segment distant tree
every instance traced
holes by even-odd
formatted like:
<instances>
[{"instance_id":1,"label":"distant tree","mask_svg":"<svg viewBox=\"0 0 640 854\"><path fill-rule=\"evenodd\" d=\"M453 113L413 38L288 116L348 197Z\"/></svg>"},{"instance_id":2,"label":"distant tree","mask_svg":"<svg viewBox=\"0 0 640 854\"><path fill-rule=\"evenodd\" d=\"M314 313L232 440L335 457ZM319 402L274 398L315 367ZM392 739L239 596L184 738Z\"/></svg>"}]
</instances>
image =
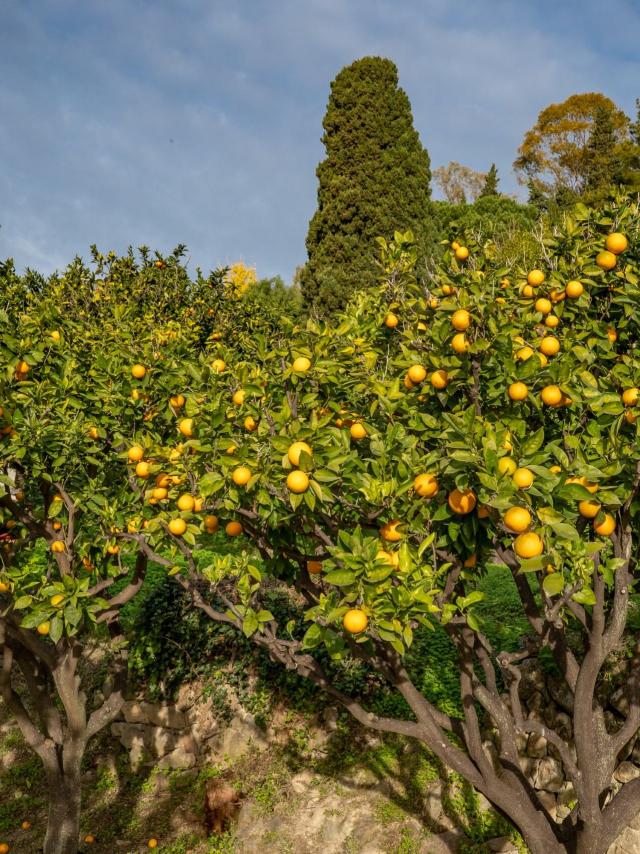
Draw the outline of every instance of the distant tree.
<instances>
[{"instance_id":1,"label":"distant tree","mask_svg":"<svg viewBox=\"0 0 640 854\"><path fill-rule=\"evenodd\" d=\"M233 295L239 296L247 292L258 281L255 267L249 267L242 261L238 261L231 265L227 270L225 278L225 283Z\"/></svg>"},{"instance_id":2,"label":"distant tree","mask_svg":"<svg viewBox=\"0 0 640 854\"><path fill-rule=\"evenodd\" d=\"M616 168L620 186L626 192L632 194L640 193L640 144L635 144L630 140L626 140L617 147L616 152Z\"/></svg>"},{"instance_id":3,"label":"distant tree","mask_svg":"<svg viewBox=\"0 0 640 854\"><path fill-rule=\"evenodd\" d=\"M636 106L636 118L634 122L630 124L630 136L632 141L635 145L640 146L640 98L637 98L635 102Z\"/></svg>"},{"instance_id":4,"label":"distant tree","mask_svg":"<svg viewBox=\"0 0 640 854\"><path fill-rule=\"evenodd\" d=\"M561 186L578 194L584 190L592 156L589 145L593 128L599 112L606 111L610 128L616 143L623 141L628 134L629 119L608 97L599 93L588 93L571 96L562 103L551 105L542 110L535 125L526 133L514 166L523 184L535 183L539 189L549 194L555 193Z\"/></svg>"},{"instance_id":5,"label":"distant tree","mask_svg":"<svg viewBox=\"0 0 640 854\"><path fill-rule=\"evenodd\" d=\"M571 188L564 185L560 185L556 189L555 193L551 196L551 203L549 207L549 212L553 218L575 205L580 199L580 194Z\"/></svg>"},{"instance_id":6,"label":"distant tree","mask_svg":"<svg viewBox=\"0 0 640 854\"><path fill-rule=\"evenodd\" d=\"M591 192L598 191L618 182L619 177L616 173L616 148L618 142L611 111L601 106L597 108L587 144L587 158L584 179L584 189Z\"/></svg>"},{"instance_id":7,"label":"distant tree","mask_svg":"<svg viewBox=\"0 0 640 854\"><path fill-rule=\"evenodd\" d=\"M534 180L531 177L527 183L528 194L529 192L528 201L529 205L535 206L538 210L545 210L548 204L548 197Z\"/></svg>"},{"instance_id":8,"label":"distant tree","mask_svg":"<svg viewBox=\"0 0 640 854\"><path fill-rule=\"evenodd\" d=\"M495 163L492 163L490 168L485 178L484 184L480 192L479 197L495 196L499 195L498 186L499 181L497 169Z\"/></svg>"},{"instance_id":9,"label":"distant tree","mask_svg":"<svg viewBox=\"0 0 640 854\"><path fill-rule=\"evenodd\" d=\"M630 124L629 133L629 138L618 145L616 152L617 171L621 185L628 193L640 193L640 99L636 99L636 119Z\"/></svg>"},{"instance_id":10,"label":"distant tree","mask_svg":"<svg viewBox=\"0 0 640 854\"><path fill-rule=\"evenodd\" d=\"M365 57L344 68L333 81L327 109L323 123L326 157L318 166L318 207L310 222L307 238L308 261L300 277L305 306L319 313L331 311L345 304L354 290L375 285L378 276L375 238L380 235L391 236L395 229L412 229L419 242L426 227L430 194L430 161L415 129L409 99L399 86L397 68L389 59Z\"/></svg>"},{"instance_id":11,"label":"distant tree","mask_svg":"<svg viewBox=\"0 0 640 854\"><path fill-rule=\"evenodd\" d=\"M438 262L442 253L441 240L461 239L464 234L472 234L478 245L484 245L489 240L495 244L498 254L510 257L514 254L524 255L528 253L530 244L536 245L532 235L533 228L539 217L540 210L531 204L522 204L512 198L501 195L480 197L474 204L452 204L446 201L433 201L431 205L432 239L432 255Z\"/></svg>"},{"instance_id":12,"label":"distant tree","mask_svg":"<svg viewBox=\"0 0 640 854\"><path fill-rule=\"evenodd\" d=\"M258 280L251 290L251 295L256 303L261 302L272 312L279 312L290 319L299 318L302 308L302 300L299 287L295 283L288 287L280 276Z\"/></svg>"},{"instance_id":13,"label":"distant tree","mask_svg":"<svg viewBox=\"0 0 640 854\"><path fill-rule=\"evenodd\" d=\"M454 204L463 204L467 202L474 202L481 194L486 177L485 173L478 172L466 166L455 161L451 161L447 166L442 166L435 169L433 175L435 181L445 195L446 200Z\"/></svg>"}]
</instances>

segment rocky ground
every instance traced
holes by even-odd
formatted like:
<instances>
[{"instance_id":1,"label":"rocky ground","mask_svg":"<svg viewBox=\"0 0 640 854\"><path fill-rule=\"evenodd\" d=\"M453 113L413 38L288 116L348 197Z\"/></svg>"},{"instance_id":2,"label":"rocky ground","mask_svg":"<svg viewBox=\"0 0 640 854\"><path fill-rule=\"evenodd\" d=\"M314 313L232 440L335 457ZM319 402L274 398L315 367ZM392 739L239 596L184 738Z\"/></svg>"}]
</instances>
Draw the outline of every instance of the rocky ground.
<instances>
[{"instance_id":1,"label":"rocky ground","mask_svg":"<svg viewBox=\"0 0 640 854\"><path fill-rule=\"evenodd\" d=\"M396 737L384 738L361 729L346 715L329 706L316 713L295 712L284 706L271 709L261 726L228 687L197 682L184 685L173 703L152 703L139 696L127 702L119 719L92 745L85 761L83 834L93 834L95 842L80 849L98 854L146 851L149 838L156 837L164 854L305 854L322 850L323 854L478 854L527 852L519 838L473 789L445 768L423 747ZM11 844L11 851L35 854L43 835L46 814L43 781L39 763L25 748L19 733L0 707L0 840ZM573 793L552 748L539 736L523 739L521 763L553 814L562 818L573 805ZM524 676L520 691L530 713L558 729L564 726L570 741L570 717L563 709L569 700L534 668ZM240 796L236 822L227 832L207 837L204 824L204 792L208 780L225 773ZM619 786L639 775L639 747L630 742L625 760L616 770L615 785ZM609 854L638 854L640 850L640 818L623 834ZM490 756L495 750L489 732L484 746ZM107 681L102 687L102 696L110 692ZM20 826L25 819L32 825L25 831Z\"/></svg>"},{"instance_id":2,"label":"rocky ground","mask_svg":"<svg viewBox=\"0 0 640 854\"><path fill-rule=\"evenodd\" d=\"M86 761L82 834L94 834L96 843L81 846L81 851L130 853L146 851L148 838L156 837L163 854L272 854L304 854L321 849L326 854L479 854L525 851L506 836L508 828L468 786L443 768L427 751L399 739L382 739L363 731L331 706L315 717L276 708L264 729L232 697L221 720L219 697L208 693L204 685L194 684L182 689L175 705L128 702L121 718L92 747ZM24 747L15 726L4 715L0 730L0 840L10 843L12 852L37 852L46 817L42 775L38 763ZM228 832L206 838L203 809L205 782L226 768L242 798L236 823ZM32 823L28 831L19 828L24 819Z\"/></svg>"}]
</instances>

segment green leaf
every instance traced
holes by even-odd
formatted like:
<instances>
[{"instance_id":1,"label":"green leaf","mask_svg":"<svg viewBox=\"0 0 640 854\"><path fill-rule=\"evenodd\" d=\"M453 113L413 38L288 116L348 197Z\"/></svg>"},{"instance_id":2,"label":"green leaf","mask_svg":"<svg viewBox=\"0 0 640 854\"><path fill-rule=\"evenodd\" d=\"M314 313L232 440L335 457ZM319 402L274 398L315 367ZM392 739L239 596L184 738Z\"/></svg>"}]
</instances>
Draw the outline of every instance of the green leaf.
<instances>
[{"instance_id":1,"label":"green leaf","mask_svg":"<svg viewBox=\"0 0 640 854\"><path fill-rule=\"evenodd\" d=\"M484 592L478 591L472 591L471 593L464 597L459 598L457 601L458 605L462 608L466 608L472 605L484 600L486 595Z\"/></svg>"},{"instance_id":2,"label":"green leaf","mask_svg":"<svg viewBox=\"0 0 640 854\"><path fill-rule=\"evenodd\" d=\"M290 503L293 510L297 510L304 500L304 493L300 494L290 493Z\"/></svg>"},{"instance_id":3,"label":"green leaf","mask_svg":"<svg viewBox=\"0 0 640 854\"><path fill-rule=\"evenodd\" d=\"M580 535L574 526L570 524L556 522L558 523L553 523L552 530L555 537L563 539L574 540L580 539Z\"/></svg>"},{"instance_id":4,"label":"green leaf","mask_svg":"<svg viewBox=\"0 0 640 854\"><path fill-rule=\"evenodd\" d=\"M402 572L407 572L411 570L413 563L411 556L411 552L408 544L406 541L401 544L399 551L399 567Z\"/></svg>"},{"instance_id":5,"label":"green leaf","mask_svg":"<svg viewBox=\"0 0 640 854\"><path fill-rule=\"evenodd\" d=\"M323 634L323 638L325 646L331 658L336 659L342 658L346 649L346 644L343 637L330 629L324 629Z\"/></svg>"},{"instance_id":6,"label":"green leaf","mask_svg":"<svg viewBox=\"0 0 640 854\"><path fill-rule=\"evenodd\" d=\"M596 598L594 593L591 588L584 588L580 590L573 594L572 599L580 604L587 605L592 605L596 604Z\"/></svg>"},{"instance_id":7,"label":"green leaf","mask_svg":"<svg viewBox=\"0 0 640 854\"><path fill-rule=\"evenodd\" d=\"M246 615L243 621L242 628L244 635L248 638L252 636L256 632L259 627L257 616L251 609Z\"/></svg>"},{"instance_id":8,"label":"green leaf","mask_svg":"<svg viewBox=\"0 0 640 854\"><path fill-rule=\"evenodd\" d=\"M200 480L198 486L198 490L201 496L205 498L209 497L212 495L224 486L224 480L218 473L206 473Z\"/></svg>"},{"instance_id":9,"label":"green leaf","mask_svg":"<svg viewBox=\"0 0 640 854\"><path fill-rule=\"evenodd\" d=\"M401 640L395 635L390 641L391 645L394 649L399 655L403 656L405 652L405 647Z\"/></svg>"},{"instance_id":10,"label":"green leaf","mask_svg":"<svg viewBox=\"0 0 640 854\"><path fill-rule=\"evenodd\" d=\"M259 568L252 564L247 565L247 571L251 577L253 577L256 581L260 582L262 579L262 574Z\"/></svg>"},{"instance_id":11,"label":"green leaf","mask_svg":"<svg viewBox=\"0 0 640 854\"><path fill-rule=\"evenodd\" d=\"M474 631L480 631L480 624L478 619L474 612L470 611L466 613L466 618L468 626Z\"/></svg>"},{"instance_id":12,"label":"green leaf","mask_svg":"<svg viewBox=\"0 0 640 854\"><path fill-rule=\"evenodd\" d=\"M390 566L378 568L367 572L367 581L374 583L379 583L387 579L393 572L394 568Z\"/></svg>"},{"instance_id":13,"label":"green leaf","mask_svg":"<svg viewBox=\"0 0 640 854\"><path fill-rule=\"evenodd\" d=\"M302 649L311 649L317 647L323 640L323 628L314 622L305 633L302 640Z\"/></svg>"},{"instance_id":14,"label":"green leaf","mask_svg":"<svg viewBox=\"0 0 640 854\"><path fill-rule=\"evenodd\" d=\"M421 543L418 549L418 557L421 558L425 551L433 542L435 538L435 532L430 533Z\"/></svg>"},{"instance_id":15,"label":"green leaf","mask_svg":"<svg viewBox=\"0 0 640 854\"><path fill-rule=\"evenodd\" d=\"M64 631L64 626L63 621L60 616L55 616L51 618L49 636L54 643L58 642L62 636Z\"/></svg>"},{"instance_id":16,"label":"green leaf","mask_svg":"<svg viewBox=\"0 0 640 854\"><path fill-rule=\"evenodd\" d=\"M536 432L532 434L524 444L522 450L523 456L531 456L542 446L545 436L544 428L540 428Z\"/></svg>"},{"instance_id":17,"label":"green leaf","mask_svg":"<svg viewBox=\"0 0 640 854\"><path fill-rule=\"evenodd\" d=\"M564 588L564 578L562 574L558 572L554 572L545 576L543 583L543 589L548 596L554 596L560 594Z\"/></svg>"},{"instance_id":18,"label":"green leaf","mask_svg":"<svg viewBox=\"0 0 640 854\"><path fill-rule=\"evenodd\" d=\"M564 519L563 515L551 507L542 507L537 509L537 516L543 524L554 525Z\"/></svg>"},{"instance_id":19,"label":"green leaf","mask_svg":"<svg viewBox=\"0 0 640 854\"><path fill-rule=\"evenodd\" d=\"M51 616L51 608L47 606L42 606L35 610L26 614L20 623L21 627L28 628L35 628L40 624L48 620Z\"/></svg>"},{"instance_id":20,"label":"green leaf","mask_svg":"<svg viewBox=\"0 0 640 854\"><path fill-rule=\"evenodd\" d=\"M520 572L526 572L539 571L546 564L547 560L543 555L526 559L520 561Z\"/></svg>"},{"instance_id":21,"label":"green leaf","mask_svg":"<svg viewBox=\"0 0 640 854\"><path fill-rule=\"evenodd\" d=\"M413 632L410 626L406 625L403 631L403 638L405 643L407 647L410 647L413 641Z\"/></svg>"},{"instance_id":22,"label":"green leaf","mask_svg":"<svg viewBox=\"0 0 640 854\"><path fill-rule=\"evenodd\" d=\"M356 581L356 575L353 571L346 569L336 569L323 576L323 580L328 583L339 587L351 585Z\"/></svg>"},{"instance_id":23,"label":"green leaf","mask_svg":"<svg viewBox=\"0 0 640 854\"><path fill-rule=\"evenodd\" d=\"M594 500L594 495L582 485L575 483L570 484L566 484L557 489L555 493L558 497L577 501L588 500Z\"/></svg>"},{"instance_id":24,"label":"green leaf","mask_svg":"<svg viewBox=\"0 0 640 854\"><path fill-rule=\"evenodd\" d=\"M431 516L432 521L442 521L451 518L453 514L450 510L447 503L442 503L437 509Z\"/></svg>"}]
</instances>

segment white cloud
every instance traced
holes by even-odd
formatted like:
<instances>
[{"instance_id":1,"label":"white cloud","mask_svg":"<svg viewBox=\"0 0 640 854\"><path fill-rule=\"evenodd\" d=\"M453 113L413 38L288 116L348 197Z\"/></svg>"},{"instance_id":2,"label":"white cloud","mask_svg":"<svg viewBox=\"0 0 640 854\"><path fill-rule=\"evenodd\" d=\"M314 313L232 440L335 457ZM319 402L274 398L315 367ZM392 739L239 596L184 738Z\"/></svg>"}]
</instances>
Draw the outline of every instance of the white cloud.
<instances>
[{"instance_id":1,"label":"white cloud","mask_svg":"<svg viewBox=\"0 0 640 854\"><path fill-rule=\"evenodd\" d=\"M315 166L323 154L320 139L330 81L343 65L365 54L385 55L398 63L401 83L411 99L416 125L435 165L455 159L482 170L495 160L506 191L517 187L510 168L519 142L541 108L576 91L604 90L629 112L638 93L629 89L628 80L639 80L640 15L631 0L610 0L607 16L619 24L610 32L601 23L601 3L496 0L454 5L441 0L295 0L212 0L112 0L107 4L89 4L76 0L0 0L3 28L0 34L0 153L0 257L13 254L19 267L35 266L47 272L96 242L104 249L146 244L169 252L179 241L188 243L193 261L206 269L242 257L255 262L260 274L289 276L305 256L304 241L316 194Z\"/></svg>"}]
</instances>

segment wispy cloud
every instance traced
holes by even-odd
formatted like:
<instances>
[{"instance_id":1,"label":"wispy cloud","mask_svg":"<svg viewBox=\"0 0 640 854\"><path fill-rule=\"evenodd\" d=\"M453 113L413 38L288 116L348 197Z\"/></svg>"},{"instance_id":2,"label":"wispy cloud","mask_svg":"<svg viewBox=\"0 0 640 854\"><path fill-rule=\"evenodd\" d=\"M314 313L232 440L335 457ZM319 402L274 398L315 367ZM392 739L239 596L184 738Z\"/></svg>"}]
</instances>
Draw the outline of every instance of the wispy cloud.
<instances>
[{"instance_id":1,"label":"wispy cloud","mask_svg":"<svg viewBox=\"0 0 640 854\"><path fill-rule=\"evenodd\" d=\"M343 65L367 53L388 56L398 63L401 83L411 99L416 125L435 165L455 159L480 169L497 162L505 191L517 189L511 166L519 142L541 108L576 91L604 91L631 113L636 95L628 81L640 81L640 13L633 0L609 0L606 14L613 27L603 26L602 3L498 0L456 4L443 0L259 0L137 0L113 0L103 4L69 0L0 0L0 258L12 254L20 268L30 264L48 273L96 241L104 250L145 243L166 252L181 241L189 245L193 264L208 269L241 257L257 265L259 274L291 276L296 265L304 261L306 226L315 206L315 168L323 153L320 141L329 83Z\"/></svg>"}]
</instances>

